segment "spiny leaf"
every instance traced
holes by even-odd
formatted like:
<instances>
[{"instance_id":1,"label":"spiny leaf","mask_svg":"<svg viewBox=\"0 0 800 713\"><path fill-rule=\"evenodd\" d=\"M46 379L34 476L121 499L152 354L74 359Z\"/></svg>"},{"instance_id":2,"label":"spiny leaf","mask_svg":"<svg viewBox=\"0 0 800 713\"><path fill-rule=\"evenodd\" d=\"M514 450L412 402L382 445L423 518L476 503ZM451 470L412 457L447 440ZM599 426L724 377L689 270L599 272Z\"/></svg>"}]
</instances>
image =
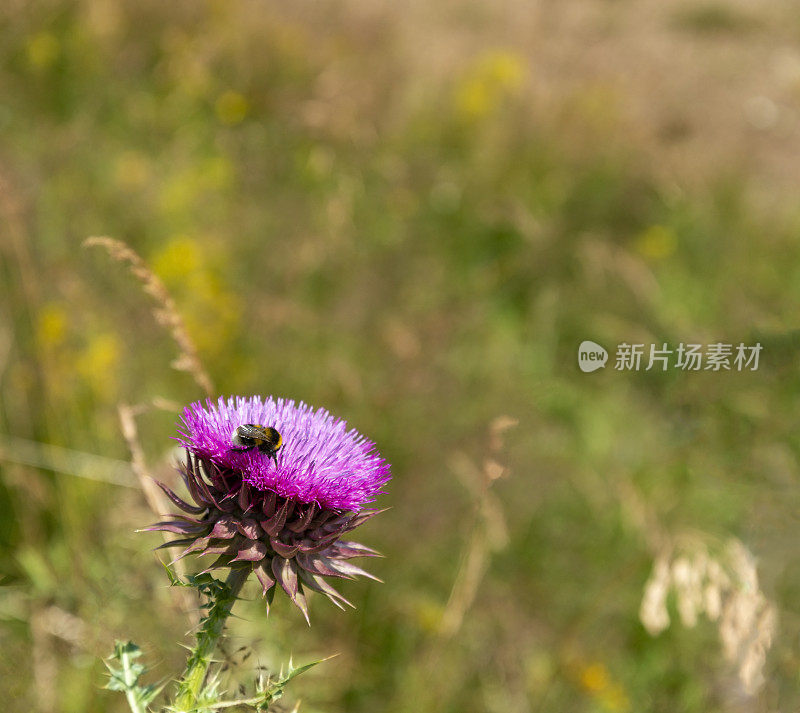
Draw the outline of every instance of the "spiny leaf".
<instances>
[{"instance_id":1,"label":"spiny leaf","mask_svg":"<svg viewBox=\"0 0 800 713\"><path fill-rule=\"evenodd\" d=\"M165 683L143 686L139 685L139 680L142 674L146 672L145 666L136 660L142 656L141 649L131 641L126 642L116 641L114 652L105 663L109 671L109 680L105 687L109 690L124 692L133 713L146 713L148 704L152 702L164 687ZM119 662L119 668L109 662Z\"/></svg>"},{"instance_id":2,"label":"spiny leaf","mask_svg":"<svg viewBox=\"0 0 800 713\"><path fill-rule=\"evenodd\" d=\"M295 668L291 659L288 664L285 676L282 671L279 677L275 682L270 684L261 694L260 702L255 704L256 710L262 711L266 711L270 705L281 697L287 684L294 678L315 666L328 660L335 657L331 656Z\"/></svg>"},{"instance_id":3,"label":"spiny leaf","mask_svg":"<svg viewBox=\"0 0 800 713\"><path fill-rule=\"evenodd\" d=\"M182 580L180 578L172 569L168 564L162 562L162 566L163 566L166 572L170 582L170 586L176 586L185 587L190 586Z\"/></svg>"}]
</instances>

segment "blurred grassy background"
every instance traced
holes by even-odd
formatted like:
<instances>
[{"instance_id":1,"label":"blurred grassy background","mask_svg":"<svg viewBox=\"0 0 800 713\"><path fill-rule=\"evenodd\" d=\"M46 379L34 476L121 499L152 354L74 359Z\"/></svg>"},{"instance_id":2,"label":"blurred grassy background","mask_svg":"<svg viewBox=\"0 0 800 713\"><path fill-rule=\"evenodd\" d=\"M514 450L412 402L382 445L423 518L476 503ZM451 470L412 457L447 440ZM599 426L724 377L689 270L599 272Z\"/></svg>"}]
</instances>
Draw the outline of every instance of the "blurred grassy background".
<instances>
[{"instance_id":1,"label":"blurred grassy background","mask_svg":"<svg viewBox=\"0 0 800 713\"><path fill-rule=\"evenodd\" d=\"M394 508L362 528L360 539L388 555L372 569L387 582L344 585L359 610L345 614L313 598L311 629L282 601L267 624L257 598L241 610L234 634L268 665L341 652L293 685L306 712L793 711L800 705L798 499L797 316L800 305L800 217L796 203L800 97L800 16L794 3L569 0L535 3L452 0L431 3L49 0L6 0L0 11L0 444L0 695L10 713L124 711L124 698L101 690L102 663L116 637L137 640L162 677L179 668L186 624L151 549L159 538L132 532L153 519L140 491L28 465L13 437L128 460L117 417L117 403L189 402L203 396L187 375L168 368L176 348L150 315L152 305L123 267L80 244L88 235L112 235L134 246L170 289L220 394L273 393L325 406L371 437L394 466L394 479L380 504ZM736 536L756 555L762 588L778 609L780 625L758 693L745 695L709 621L649 636L639 621L639 604L660 543L688 532L713 544ZM612 347L620 342L761 342L765 347L757 373L578 372L575 351L584 338ZM486 532L474 528L475 500L458 474L483 461L489 421L503 413L519 420L499 458L510 471L492 487L499 508ZM463 624L448 637L440 631L450 593L473 531L495 549ZM150 465L167 473L175 413L152 408L137 419Z\"/></svg>"}]
</instances>

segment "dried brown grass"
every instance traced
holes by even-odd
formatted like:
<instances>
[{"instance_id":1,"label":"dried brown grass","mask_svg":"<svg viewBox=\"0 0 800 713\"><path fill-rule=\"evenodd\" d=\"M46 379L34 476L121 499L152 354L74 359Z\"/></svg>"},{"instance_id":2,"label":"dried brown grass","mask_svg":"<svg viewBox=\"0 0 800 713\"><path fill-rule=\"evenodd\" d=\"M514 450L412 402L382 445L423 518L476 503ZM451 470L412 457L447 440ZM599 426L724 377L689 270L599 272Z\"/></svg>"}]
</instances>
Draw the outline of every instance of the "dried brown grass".
<instances>
[{"instance_id":1,"label":"dried brown grass","mask_svg":"<svg viewBox=\"0 0 800 713\"><path fill-rule=\"evenodd\" d=\"M646 584L640 610L640 620L650 633L655 636L668 628L671 622L667 604L670 591L674 594L678 615L684 627L695 627L701 614L717 625L725 659L733 664L744 692L749 695L756 694L763 684L766 658L776 632L777 610L761 590L754 557L738 539L730 538L720 552L714 552L698 535L676 543L672 548L657 557L650 578Z\"/></svg>"},{"instance_id":2,"label":"dried brown grass","mask_svg":"<svg viewBox=\"0 0 800 713\"><path fill-rule=\"evenodd\" d=\"M101 247L116 261L126 263L145 291L156 303L153 313L156 322L167 329L178 347L179 357L170 364L175 369L189 373L200 388L210 397L214 392L214 386L200 359L195 345L191 338L174 301L166 287L138 254L123 241L104 236L87 238L84 242L84 247ZM128 446L131 456L131 466L148 504L156 519L161 519L168 515L169 504L151 474L139 439L136 417L153 408L175 411L180 411L180 405L160 397L155 397L150 404L133 405L122 403L118 404L118 415L122 434ZM196 604L188 591L180 589L177 594L182 609L197 619ZM173 566L180 577L186 574L185 564L177 561Z\"/></svg>"},{"instance_id":3,"label":"dried brown grass","mask_svg":"<svg viewBox=\"0 0 800 713\"><path fill-rule=\"evenodd\" d=\"M508 541L508 532L501 504L491 489L496 481L506 476L508 470L496 460L504 445L504 435L507 430L517 425L518 421L508 416L499 416L490 423L487 442L489 455L479 468L465 453L455 453L451 459L451 467L464 485L471 493L474 501L475 515L459 569L441 620L439 632L442 637L449 638L455 635L461 627L467 612L474 602L481 582L488 566L491 553L505 547Z\"/></svg>"},{"instance_id":4,"label":"dried brown grass","mask_svg":"<svg viewBox=\"0 0 800 713\"><path fill-rule=\"evenodd\" d=\"M733 666L744 693L750 697L758 693L765 681L764 672L768 652L772 645L777 629L777 608L761 590L755 558L740 540L732 537L721 543L704 532L685 532L671 533L661 524L653 507L649 505L630 481L622 477L617 484L617 496L629 520L640 532L654 558L653 570L645 586L639 612L640 621L651 635L656 636L669 627L671 620L668 603L672 594L680 623L692 629L703 615L717 626L724 657Z\"/></svg>"},{"instance_id":5,"label":"dried brown grass","mask_svg":"<svg viewBox=\"0 0 800 713\"><path fill-rule=\"evenodd\" d=\"M139 255L124 242L110 237L90 237L83 242L84 247L103 247L112 259L127 264L132 274L138 279L146 293L154 299L158 306L152 311L156 322L167 329L178 347L180 355L170 365L177 370L189 373L201 389L210 397L215 391L212 381L200 361L196 347L191 338L172 298L163 282L150 269Z\"/></svg>"},{"instance_id":6,"label":"dried brown grass","mask_svg":"<svg viewBox=\"0 0 800 713\"><path fill-rule=\"evenodd\" d=\"M132 406L127 404L118 404L118 412L122 434L128 446L131 456L131 466L137 478L148 505L159 521L169 514L169 503L150 472L138 435L138 429L136 423L136 416L149 409L147 405ZM191 593L187 589L179 588L175 590L181 609L192 617L195 624L199 619L196 609L196 603ZM178 575L183 577L186 573L185 562L177 561L172 566ZM165 533L164 540L167 541L171 538Z\"/></svg>"}]
</instances>

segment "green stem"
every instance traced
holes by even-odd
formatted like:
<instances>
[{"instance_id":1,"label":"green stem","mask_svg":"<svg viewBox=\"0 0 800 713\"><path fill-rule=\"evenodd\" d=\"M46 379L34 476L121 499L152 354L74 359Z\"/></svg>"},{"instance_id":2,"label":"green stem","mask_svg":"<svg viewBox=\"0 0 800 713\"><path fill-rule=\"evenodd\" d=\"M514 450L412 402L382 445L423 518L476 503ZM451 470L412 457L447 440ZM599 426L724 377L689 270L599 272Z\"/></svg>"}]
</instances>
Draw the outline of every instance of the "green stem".
<instances>
[{"instance_id":1,"label":"green stem","mask_svg":"<svg viewBox=\"0 0 800 713\"><path fill-rule=\"evenodd\" d=\"M138 674L133 669L131 663L131 657L127 651L123 651L120 656L120 660L124 674L124 682L127 687L125 692L128 703L132 713L146 713L146 708L137 695Z\"/></svg>"},{"instance_id":2,"label":"green stem","mask_svg":"<svg viewBox=\"0 0 800 713\"><path fill-rule=\"evenodd\" d=\"M178 711L189 713L196 710L197 699L202 690L213 655L227 619L250 570L249 568L239 568L231 570L224 587L217 594L212 603L196 637L197 641L187 662L187 666L179 684L179 693L175 704Z\"/></svg>"}]
</instances>

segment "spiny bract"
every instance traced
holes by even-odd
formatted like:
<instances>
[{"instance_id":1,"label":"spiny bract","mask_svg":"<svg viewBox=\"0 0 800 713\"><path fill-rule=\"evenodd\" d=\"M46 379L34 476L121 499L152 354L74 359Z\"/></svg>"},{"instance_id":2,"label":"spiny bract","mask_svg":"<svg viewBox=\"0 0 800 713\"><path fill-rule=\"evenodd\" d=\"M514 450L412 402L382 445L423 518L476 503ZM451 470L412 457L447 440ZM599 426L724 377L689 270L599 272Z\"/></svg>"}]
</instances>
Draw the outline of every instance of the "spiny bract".
<instances>
[{"instance_id":1,"label":"spiny bract","mask_svg":"<svg viewBox=\"0 0 800 713\"><path fill-rule=\"evenodd\" d=\"M194 403L184 411L178 439L186 449L186 462L178 469L194 503L184 501L164 484L158 483L173 503L185 513L145 529L184 535L162 547L184 547L178 559L190 554L218 556L206 571L222 568L252 568L269 603L278 583L309 620L304 587L325 594L335 605L351 604L326 581L325 577L353 578L357 574L377 579L347 560L361 556L377 556L377 551L354 542L343 541L339 538L382 510L366 509L390 478L390 465L377 453L373 444L327 411L291 401L253 396ZM256 422L276 428L284 441L276 462L257 450L242 452L231 449L231 438L239 425Z\"/></svg>"}]
</instances>

